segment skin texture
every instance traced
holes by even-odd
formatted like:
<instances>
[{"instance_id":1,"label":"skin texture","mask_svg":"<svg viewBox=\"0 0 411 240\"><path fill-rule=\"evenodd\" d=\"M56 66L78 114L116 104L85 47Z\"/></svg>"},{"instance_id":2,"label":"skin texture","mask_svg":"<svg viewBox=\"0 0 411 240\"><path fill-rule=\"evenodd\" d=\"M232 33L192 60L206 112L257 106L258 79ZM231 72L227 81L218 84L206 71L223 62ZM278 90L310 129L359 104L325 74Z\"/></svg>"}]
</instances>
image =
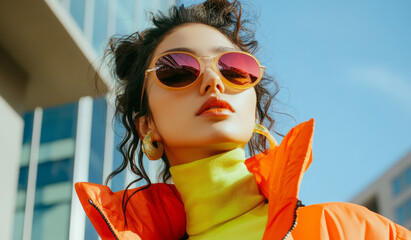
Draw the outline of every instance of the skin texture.
<instances>
[{"instance_id":1,"label":"skin texture","mask_svg":"<svg viewBox=\"0 0 411 240\"><path fill-rule=\"evenodd\" d=\"M234 89L224 84L211 65L211 61L206 60L199 80L192 86L186 89L175 91L166 90L157 85L153 79L154 74L150 74L146 80L146 90L152 117L142 117L137 120L136 126L143 137L150 129L153 133L153 140L162 142L169 161L172 166L190 162L224 152L239 147L244 147L251 137L256 119L256 94L253 88L242 90ZM157 47L153 55L154 57L168 50L179 48L189 48L196 56L215 56L222 51L237 50L236 46L224 35L215 28L201 24L186 24L178 27L165 37ZM197 116L196 113L209 97L221 97L231 105L234 111L224 116Z\"/></svg>"}]
</instances>

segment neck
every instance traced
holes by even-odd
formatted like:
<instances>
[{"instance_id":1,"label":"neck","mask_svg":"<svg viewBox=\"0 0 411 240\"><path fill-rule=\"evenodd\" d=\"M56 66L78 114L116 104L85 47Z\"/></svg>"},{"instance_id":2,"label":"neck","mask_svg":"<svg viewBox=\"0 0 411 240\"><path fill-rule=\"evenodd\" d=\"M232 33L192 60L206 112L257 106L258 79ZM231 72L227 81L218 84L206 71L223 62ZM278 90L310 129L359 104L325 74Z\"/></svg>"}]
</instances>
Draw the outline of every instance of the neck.
<instances>
[{"instance_id":1,"label":"neck","mask_svg":"<svg viewBox=\"0 0 411 240\"><path fill-rule=\"evenodd\" d=\"M164 145L164 147L166 154L171 166L175 166L195 161L199 159L203 159L236 149L237 148L244 148L244 143L235 143L231 142L229 143L225 143L211 144L204 146L170 146Z\"/></svg>"}]
</instances>

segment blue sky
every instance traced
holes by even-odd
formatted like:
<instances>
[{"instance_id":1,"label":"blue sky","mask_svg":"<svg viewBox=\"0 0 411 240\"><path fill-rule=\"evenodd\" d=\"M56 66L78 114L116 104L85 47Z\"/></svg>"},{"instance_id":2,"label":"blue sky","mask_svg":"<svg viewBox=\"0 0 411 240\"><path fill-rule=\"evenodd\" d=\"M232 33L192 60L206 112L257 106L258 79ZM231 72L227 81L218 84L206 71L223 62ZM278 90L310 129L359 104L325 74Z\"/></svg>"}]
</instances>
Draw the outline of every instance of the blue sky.
<instances>
[{"instance_id":1,"label":"blue sky","mask_svg":"<svg viewBox=\"0 0 411 240\"><path fill-rule=\"evenodd\" d=\"M284 103L277 106L278 110L291 114L299 123L314 118L316 122L313 147L313 162L303 179L300 196L305 204L333 201L348 201L385 172L411 150L411 13L411 2L406 0L388 1L355 0L335 1L292 1L255 0L245 2L243 7L258 17L258 22L255 26L261 49L256 55L267 68L267 72L276 78L281 87L278 97ZM277 128L285 134L295 123L289 118L278 116ZM202 1L183 1L189 3Z\"/></svg>"},{"instance_id":2,"label":"blue sky","mask_svg":"<svg viewBox=\"0 0 411 240\"><path fill-rule=\"evenodd\" d=\"M268 72L276 78L282 87L279 97L285 104L283 108L300 122L307 120L313 117L316 121L313 148L314 160L303 181L300 194L301 199L308 204L330 201L348 201L382 174L411 150L411 17L409 13L411 2L407 1L279 1L257 0L252 3L260 16L257 37L261 44L261 49L258 55L267 66ZM293 122L283 119L284 123L278 126L283 131L287 131Z\"/></svg>"}]
</instances>

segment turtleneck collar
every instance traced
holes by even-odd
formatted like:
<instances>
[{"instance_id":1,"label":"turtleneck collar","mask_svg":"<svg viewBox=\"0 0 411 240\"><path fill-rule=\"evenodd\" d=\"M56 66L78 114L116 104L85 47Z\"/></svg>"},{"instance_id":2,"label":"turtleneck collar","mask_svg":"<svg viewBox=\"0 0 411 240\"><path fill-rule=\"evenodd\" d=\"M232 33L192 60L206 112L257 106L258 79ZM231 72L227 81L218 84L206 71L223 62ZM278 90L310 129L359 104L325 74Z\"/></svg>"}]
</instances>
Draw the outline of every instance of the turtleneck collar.
<instances>
[{"instance_id":1,"label":"turtleneck collar","mask_svg":"<svg viewBox=\"0 0 411 240\"><path fill-rule=\"evenodd\" d=\"M182 198L186 212L187 224L187 232L190 236L200 234L216 226L243 215L264 202L265 198L260 194L253 175L247 169L244 163L245 159L244 149L238 148L227 152L181 165L174 166L170 168L174 183Z\"/></svg>"}]
</instances>

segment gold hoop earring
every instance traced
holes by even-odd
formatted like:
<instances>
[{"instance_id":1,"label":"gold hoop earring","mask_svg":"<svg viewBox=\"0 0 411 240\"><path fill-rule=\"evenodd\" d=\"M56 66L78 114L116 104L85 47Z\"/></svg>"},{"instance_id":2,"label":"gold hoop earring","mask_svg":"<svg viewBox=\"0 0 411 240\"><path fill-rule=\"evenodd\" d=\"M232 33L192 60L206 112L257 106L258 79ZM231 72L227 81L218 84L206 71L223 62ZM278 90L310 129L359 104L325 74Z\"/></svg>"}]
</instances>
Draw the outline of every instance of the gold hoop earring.
<instances>
[{"instance_id":1,"label":"gold hoop earring","mask_svg":"<svg viewBox=\"0 0 411 240\"><path fill-rule=\"evenodd\" d=\"M275 138L272 136L268 129L261 125L257 123L255 123L254 130L252 130L256 133L264 135L268 140L270 145L270 148L273 149L279 145Z\"/></svg>"},{"instance_id":2,"label":"gold hoop earring","mask_svg":"<svg viewBox=\"0 0 411 240\"><path fill-rule=\"evenodd\" d=\"M162 156L164 149L163 144L160 142L156 142L156 143L158 147L156 148L153 144L153 140L152 142L153 135L151 131L149 131L145 136L142 143L142 150L148 158L150 160L158 160Z\"/></svg>"}]
</instances>

